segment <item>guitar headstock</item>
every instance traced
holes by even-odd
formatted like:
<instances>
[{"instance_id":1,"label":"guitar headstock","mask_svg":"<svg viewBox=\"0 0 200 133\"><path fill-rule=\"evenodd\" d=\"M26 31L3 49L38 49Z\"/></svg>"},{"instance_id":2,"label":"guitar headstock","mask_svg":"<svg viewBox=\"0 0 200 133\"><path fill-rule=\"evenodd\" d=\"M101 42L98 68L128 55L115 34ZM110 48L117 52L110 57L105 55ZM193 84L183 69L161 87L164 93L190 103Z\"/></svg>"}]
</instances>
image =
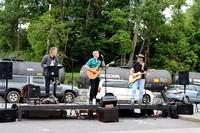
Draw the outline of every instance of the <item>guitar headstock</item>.
<instances>
[{"instance_id":1,"label":"guitar headstock","mask_svg":"<svg viewBox=\"0 0 200 133\"><path fill-rule=\"evenodd\" d=\"M148 70L151 72L157 70L155 69L150 69L152 70Z\"/></svg>"},{"instance_id":2,"label":"guitar headstock","mask_svg":"<svg viewBox=\"0 0 200 133\"><path fill-rule=\"evenodd\" d=\"M112 61L108 64L110 65L115 64L115 61Z\"/></svg>"}]
</instances>

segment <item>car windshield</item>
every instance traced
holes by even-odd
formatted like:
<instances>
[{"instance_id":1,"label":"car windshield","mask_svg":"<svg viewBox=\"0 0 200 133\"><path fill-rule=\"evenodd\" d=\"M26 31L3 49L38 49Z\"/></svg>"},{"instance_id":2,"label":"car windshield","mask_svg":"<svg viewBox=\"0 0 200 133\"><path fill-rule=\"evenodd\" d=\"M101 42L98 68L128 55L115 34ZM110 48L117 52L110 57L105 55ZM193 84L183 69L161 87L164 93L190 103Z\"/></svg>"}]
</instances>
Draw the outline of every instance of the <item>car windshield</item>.
<instances>
[{"instance_id":1,"label":"car windshield","mask_svg":"<svg viewBox=\"0 0 200 133\"><path fill-rule=\"evenodd\" d=\"M172 85L167 89L170 90L183 90L184 89L183 86L177 85Z\"/></svg>"}]
</instances>

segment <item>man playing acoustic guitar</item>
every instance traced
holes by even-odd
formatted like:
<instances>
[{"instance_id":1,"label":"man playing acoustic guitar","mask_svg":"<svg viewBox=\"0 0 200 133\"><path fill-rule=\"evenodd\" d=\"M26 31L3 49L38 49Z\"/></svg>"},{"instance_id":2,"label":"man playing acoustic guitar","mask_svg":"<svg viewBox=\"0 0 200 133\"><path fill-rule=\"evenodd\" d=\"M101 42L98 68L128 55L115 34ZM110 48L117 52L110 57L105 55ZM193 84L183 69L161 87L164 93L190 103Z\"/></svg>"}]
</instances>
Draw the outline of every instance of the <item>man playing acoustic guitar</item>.
<instances>
[{"instance_id":1,"label":"man playing acoustic guitar","mask_svg":"<svg viewBox=\"0 0 200 133\"><path fill-rule=\"evenodd\" d=\"M93 58L92 58L86 63L85 68L89 71L93 73L94 75L92 77L94 78L90 78L91 89L90 92L90 104L94 98L95 100L96 98L96 96L98 92L99 80L100 82L99 77L99 75L101 72L93 68L97 68L98 69L97 67L99 66L100 62L98 58L99 58L99 52L97 51L93 51L92 56L93 54ZM109 65L110 64L106 65L107 70L109 66ZM98 74L97 78L95 75Z\"/></svg>"},{"instance_id":2,"label":"man playing acoustic guitar","mask_svg":"<svg viewBox=\"0 0 200 133\"><path fill-rule=\"evenodd\" d=\"M136 80L133 84L132 87L132 96L130 100L131 100L131 104L134 104L136 91L138 88L138 84L139 86L139 95L138 104L142 104L143 93L145 81L145 76L147 73L148 68L146 64L143 62L144 56L142 54L138 54L140 55L137 55L137 62L134 64L133 65L130 71L130 72L133 77L133 78L137 78L139 76L138 72L141 73L139 72L143 73L141 79ZM134 70L134 74L133 72Z\"/></svg>"}]
</instances>

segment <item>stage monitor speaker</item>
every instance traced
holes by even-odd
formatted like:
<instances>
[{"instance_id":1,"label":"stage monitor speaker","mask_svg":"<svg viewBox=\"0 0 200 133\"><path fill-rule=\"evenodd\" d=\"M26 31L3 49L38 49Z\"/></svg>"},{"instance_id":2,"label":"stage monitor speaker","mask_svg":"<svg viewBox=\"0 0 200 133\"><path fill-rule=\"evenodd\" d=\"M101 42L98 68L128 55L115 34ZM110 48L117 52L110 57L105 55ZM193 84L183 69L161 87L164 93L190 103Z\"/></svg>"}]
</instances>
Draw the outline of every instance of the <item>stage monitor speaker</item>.
<instances>
[{"instance_id":1,"label":"stage monitor speaker","mask_svg":"<svg viewBox=\"0 0 200 133\"><path fill-rule=\"evenodd\" d=\"M0 79L12 79L12 73L13 63L11 62L0 62Z\"/></svg>"},{"instance_id":2,"label":"stage monitor speaker","mask_svg":"<svg viewBox=\"0 0 200 133\"><path fill-rule=\"evenodd\" d=\"M15 122L16 120L16 110L14 109L0 109L0 122Z\"/></svg>"},{"instance_id":3,"label":"stage monitor speaker","mask_svg":"<svg viewBox=\"0 0 200 133\"><path fill-rule=\"evenodd\" d=\"M39 99L40 97L40 86L27 86L28 92L28 99Z\"/></svg>"},{"instance_id":4,"label":"stage monitor speaker","mask_svg":"<svg viewBox=\"0 0 200 133\"><path fill-rule=\"evenodd\" d=\"M189 115L193 115L193 105L191 104L179 103L181 104L177 104L178 115L179 114L184 114Z\"/></svg>"},{"instance_id":5,"label":"stage monitor speaker","mask_svg":"<svg viewBox=\"0 0 200 133\"><path fill-rule=\"evenodd\" d=\"M99 103L100 108L101 107L105 107L106 104L113 104L114 106L114 108L117 104L117 97L115 96L105 96L103 97L102 97Z\"/></svg>"},{"instance_id":6,"label":"stage monitor speaker","mask_svg":"<svg viewBox=\"0 0 200 133\"><path fill-rule=\"evenodd\" d=\"M189 72L187 71L179 71L179 84L182 85L188 85L189 83Z\"/></svg>"}]
</instances>

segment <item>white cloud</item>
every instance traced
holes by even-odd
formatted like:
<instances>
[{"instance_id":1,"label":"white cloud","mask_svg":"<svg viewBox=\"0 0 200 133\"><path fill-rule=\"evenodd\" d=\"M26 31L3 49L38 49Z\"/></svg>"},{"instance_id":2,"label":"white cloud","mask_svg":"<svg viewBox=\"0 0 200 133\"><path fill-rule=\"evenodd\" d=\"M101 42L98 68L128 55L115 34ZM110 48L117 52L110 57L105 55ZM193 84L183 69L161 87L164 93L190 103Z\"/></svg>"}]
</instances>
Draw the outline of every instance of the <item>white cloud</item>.
<instances>
[{"instance_id":1,"label":"white cloud","mask_svg":"<svg viewBox=\"0 0 200 133\"><path fill-rule=\"evenodd\" d=\"M187 12L186 11L189 7L193 5L194 1L193 3L193 0L186 0L186 6L182 6L182 8L181 8L183 12ZM164 13L166 17L170 18L171 16L171 11L172 5L171 7L167 8L163 11L163 15Z\"/></svg>"}]
</instances>

